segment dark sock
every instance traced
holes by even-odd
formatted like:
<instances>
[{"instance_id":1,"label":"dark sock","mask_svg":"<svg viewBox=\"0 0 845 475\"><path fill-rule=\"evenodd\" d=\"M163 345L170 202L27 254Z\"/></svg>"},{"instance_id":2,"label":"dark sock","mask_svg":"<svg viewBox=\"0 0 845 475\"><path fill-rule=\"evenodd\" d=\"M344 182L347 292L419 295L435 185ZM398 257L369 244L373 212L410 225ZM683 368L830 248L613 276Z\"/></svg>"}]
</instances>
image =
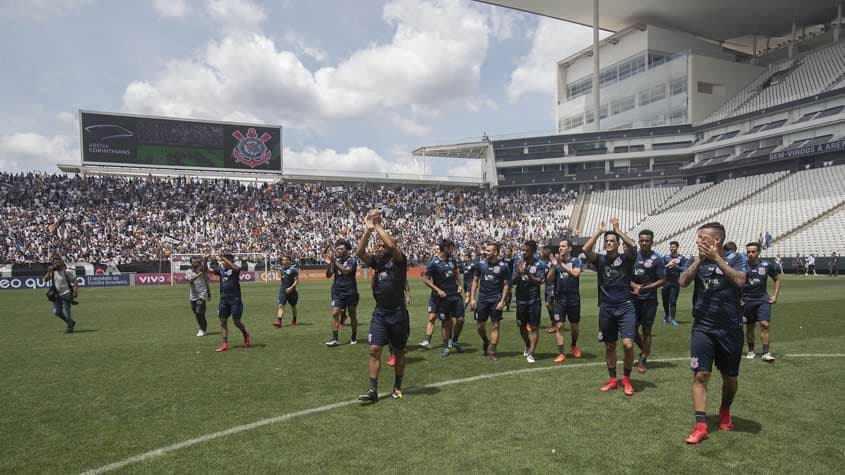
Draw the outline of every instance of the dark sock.
<instances>
[{"instance_id":1,"label":"dark sock","mask_svg":"<svg viewBox=\"0 0 845 475\"><path fill-rule=\"evenodd\" d=\"M433 335L426 335L425 340L426 342L430 343L432 339Z\"/></svg>"},{"instance_id":2,"label":"dark sock","mask_svg":"<svg viewBox=\"0 0 845 475\"><path fill-rule=\"evenodd\" d=\"M706 425L706 415L704 411L695 411L695 419L697 423L705 423Z\"/></svg>"},{"instance_id":3,"label":"dark sock","mask_svg":"<svg viewBox=\"0 0 845 475\"><path fill-rule=\"evenodd\" d=\"M647 356L642 355L641 354L640 359L644 365L645 364L647 363Z\"/></svg>"},{"instance_id":4,"label":"dark sock","mask_svg":"<svg viewBox=\"0 0 845 475\"><path fill-rule=\"evenodd\" d=\"M610 378L614 379L617 378L617 372L615 367L613 368L608 368L608 371Z\"/></svg>"},{"instance_id":5,"label":"dark sock","mask_svg":"<svg viewBox=\"0 0 845 475\"><path fill-rule=\"evenodd\" d=\"M577 337L574 337L574 335L571 339L571 346L575 347L576 345L577 347Z\"/></svg>"},{"instance_id":6,"label":"dark sock","mask_svg":"<svg viewBox=\"0 0 845 475\"><path fill-rule=\"evenodd\" d=\"M496 352L496 349L497 345L498 344L494 343L490 345L490 351L494 353Z\"/></svg>"},{"instance_id":7,"label":"dark sock","mask_svg":"<svg viewBox=\"0 0 845 475\"><path fill-rule=\"evenodd\" d=\"M630 377L631 373L631 368L623 368L623 375L626 377Z\"/></svg>"},{"instance_id":8,"label":"dark sock","mask_svg":"<svg viewBox=\"0 0 845 475\"><path fill-rule=\"evenodd\" d=\"M565 345L558 345L558 349L560 354L562 355L565 354Z\"/></svg>"},{"instance_id":9,"label":"dark sock","mask_svg":"<svg viewBox=\"0 0 845 475\"><path fill-rule=\"evenodd\" d=\"M461 333L462 328L460 329L455 329L453 332L453 339L452 339L454 343L457 343L460 335Z\"/></svg>"},{"instance_id":10,"label":"dark sock","mask_svg":"<svg viewBox=\"0 0 845 475\"><path fill-rule=\"evenodd\" d=\"M369 389L374 391L378 391L377 390L378 381L377 378L369 378Z\"/></svg>"},{"instance_id":11,"label":"dark sock","mask_svg":"<svg viewBox=\"0 0 845 475\"><path fill-rule=\"evenodd\" d=\"M393 348L389 346L389 352L391 356L395 353L394 352Z\"/></svg>"},{"instance_id":12,"label":"dark sock","mask_svg":"<svg viewBox=\"0 0 845 475\"><path fill-rule=\"evenodd\" d=\"M763 353L768 353L769 351L769 346L768 344L764 344L763 343L762 348Z\"/></svg>"},{"instance_id":13,"label":"dark sock","mask_svg":"<svg viewBox=\"0 0 845 475\"><path fill-rule=\"evenodd\" d=\"M403 375L396 375L395 377L394 384L393 388L400 388L402 387L402 383Z\"/></svg>"},{"instance_id":14,"label":"dark sock","mask_svg":"<svg viewBox=\"0 0 845 475\"><path fill-rule=\"evenodd\" d=\"M748 349L750 352L754 352L754 344L752 343L748 343Z\"/></svg>"},{"instance_id":15,"label":"dark sock","mask_svg":"<svg viewBox=\"0 0 845 475\"><path fill-rule=\"evenodd\" d=\"M339 331L335 330L333 331L332 332L332 339L334 340L338 340L339 336L338 337L338 332Z\"/></svg>"},{"instance_id":16,"label":"dark sock","mask_svg":"<svg viewBox=\"0 0 845 475\"><path fill-rule=\"evenodd\" d=\"M443 342L443 346L447 348L451 346L451 340L447 339L444 339Z\"/></svg>"},{"instance_id":17,"label":"dark sock","mask_svg":"<svg viewBox=\"0 0 845 475\"><path fill-rule=\"evenodd\" d=\"M726 409L729 410L732 404L733 400L734 399L727 399L723 394L720 406L722 409Z\"/></svg>"},{"instance_id":18,"label":"dark sock","mask_svg":"<svg viewBox=\"0 0 845 475\"><path fill-rule=\"evenodd\" d=\"M351 340L357 340L357 331L353 331L351 335Z\"/></svg>"},{"instance_id":19,"label":"dark sock","mask_svg":"<svg viewBox=\"0 0 845 475\"><path fill-rule=\"evenodd\" d=\"M222 337L222 341L223 343L227 343L228 342L228 338L226 337Z\"/></svg>"},{"instance_id":20,"label":"dark sock","mask_svg":"<svg viewBox=\"0 0 845 475\"><path fill-rule=\"evenodd\" d=\"M485 345L489 345L489 339L486 337L482 337L483 344Z\"/></svg>"}]
</instances>

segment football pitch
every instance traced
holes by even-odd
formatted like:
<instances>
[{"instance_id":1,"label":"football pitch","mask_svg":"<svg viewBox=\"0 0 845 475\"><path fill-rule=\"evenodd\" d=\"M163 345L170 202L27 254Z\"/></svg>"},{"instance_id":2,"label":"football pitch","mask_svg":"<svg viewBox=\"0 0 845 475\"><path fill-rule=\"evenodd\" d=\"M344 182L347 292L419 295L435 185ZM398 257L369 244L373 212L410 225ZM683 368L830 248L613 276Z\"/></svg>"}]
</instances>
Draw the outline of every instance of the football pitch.
<instances>
[{"instance_id":1,"label":"football pitch","mask_svg":"<svg viewBox=\"0 0 845 475\"><path fill-rule=\"evenodd\" d=\"M602 344L597 341L596 282L592 273L582 277L581 357L555 366L555 339L544 332L548 319L545 308L537 364L526 363L513 312L505 313L498 362L479 356L480 342L470 315L461 337L467 352L440 357L439 323L429 352L415 346L424 336L428 290L412 279L411 332L402 399L361 406L355 399L367 386L367 329L373 305L368 282L361 282L359 345L349 345L349 328L342 329L340 348L324 347L330 336L329 282L301 283L298 327L273 328L277 284L243 284L246 326L253 335L253 348L243 348L239 332L230 324L230 352L214 353L220 337L216 318L217 288L208 312L210 336L198 337L185 286L81 289L81 305L73 307L77 333L66 336L42 290L0 292L3 326L0 340L4 405L0 411L0 473L81 473L105 468L120 473L412 473L435 472L534 473L837 473L844 464L845 409L845 279L788 276L773 311L772 350L778 358L773 364L743 359L734 411L736 430L719 433L716 418L721 378L715 373L710 384L710 438L696 447L683 443L693 424L688 353L691 288L681 290L678 328L657 322L649 372L633 375L634 397L598 391L607 378ZM379 389L383 394L392 388L393 369L383 364Z\"/></svg>"}]
</instances>

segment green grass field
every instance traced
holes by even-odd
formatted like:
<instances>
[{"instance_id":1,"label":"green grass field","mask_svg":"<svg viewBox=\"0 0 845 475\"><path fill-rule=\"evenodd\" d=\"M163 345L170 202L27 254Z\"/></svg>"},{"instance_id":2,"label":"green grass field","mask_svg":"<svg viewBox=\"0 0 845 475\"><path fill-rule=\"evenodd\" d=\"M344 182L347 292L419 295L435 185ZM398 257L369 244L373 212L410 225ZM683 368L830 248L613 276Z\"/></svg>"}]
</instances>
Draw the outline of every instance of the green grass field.
<instances>
[{"instance_id":1,"label":"green grass field","mask_svg":"<svg viewBox=\"0 0 845 475\"><path fill-rule=\"evenodd\" d=\"M234 347L227 354L213 352L219 341L213 310L208 311L213 335L198 338L185 287L145 287L82 290L82 304L73 308L78 332L67 336L41 291L0 291L4 324L0 340L4 403L0 412L0 473L80 473L206 435L260 421L267 423L120 466L118 473L291 473L332 472L639 473L837 473L843 465L845 387L842 346L845 335L845 279L788 277L773 313L773 352L780 356L775 364L743 360L734 410L736 431L722 434L711 417L711 438L698 446L686 446L683 440L692 427L688 357L690 288L682 291L679 315L684 324L676 329L657 323L650 372L634 375L635 397L598 391L607 377L597 333L594 277L583 277L582 358L556 366L553 337L542 333L536 365L525 363L513 313L506 312L498 362L479 356L480 342L470 319L461 338L469 351L443 359L438 345L426 352L415 349L423 336L428 293L420 283L413 282L411 349L405 376L406 398L363 406L352 401L367 386L367 345L350 346L348 329L341 334L344 345L330 350L322 344L329 338L328 282L304 283L300 290L300 326L278 330L271 326L275 310L276 285L244 285L245 323L253 335L254 348L244 349L235 329L230 339ZM365 340L373 301L362 283L360 339ZM718 406L720 378L714 374L708 412L714 415ZM383 366L380 391L390 390L393 369ZM321 410L285 419L265 420L316 408Z\"/></svg>"}]
</instances>

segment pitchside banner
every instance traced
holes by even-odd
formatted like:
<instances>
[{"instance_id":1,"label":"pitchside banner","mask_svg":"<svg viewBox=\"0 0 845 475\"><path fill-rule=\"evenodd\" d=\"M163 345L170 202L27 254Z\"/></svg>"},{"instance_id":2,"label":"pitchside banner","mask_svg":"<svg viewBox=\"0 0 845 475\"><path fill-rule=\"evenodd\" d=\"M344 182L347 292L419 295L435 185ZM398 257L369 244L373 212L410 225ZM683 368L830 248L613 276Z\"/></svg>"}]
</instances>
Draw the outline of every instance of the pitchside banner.
<instances>
[{"instance_id":1,"label":"pitchside banner","mask_svg":"<svg viewBox=\"0 0 845 475\"><path fill-rule=\"evenodd\" d=\"M170 273L137 273L134 278L134 283L136 286L159 285L184 284L188 283L185 273L174 273L172 278ZM256 282L257 273L253 271L242 271L240 274L240 283L245 283ZM209 282L215 283L219 282L219 277L213 274L207 273Z\"/></svg>"},{"instance_id":2,"label":"pitchside banner","mask_svg":"<svg viewBox=\"0 0 845 475\"><path fill-rule=\"evenodd\" d=\"M183 120L96 112L80 111L82 159L83 165L94 164L117 166L140 166L170 168L224 169L269 173L282 173L282 127L272 126Z\"/></svg>"},{"instance_id":3,"label":"pitchside banner","mask_svg":"<svg viewBox=\"0 0 845 475\"><path fill-rule=\"evenodd\" d=\"M130 286L130 276L126 274L108 276L104 275L78 276L77 281L79 287L99 287ZM49 287L49 282L45 282L43 277L0 277L0 290L33 289L43 289Z\"/></svg>"}]
</instances>

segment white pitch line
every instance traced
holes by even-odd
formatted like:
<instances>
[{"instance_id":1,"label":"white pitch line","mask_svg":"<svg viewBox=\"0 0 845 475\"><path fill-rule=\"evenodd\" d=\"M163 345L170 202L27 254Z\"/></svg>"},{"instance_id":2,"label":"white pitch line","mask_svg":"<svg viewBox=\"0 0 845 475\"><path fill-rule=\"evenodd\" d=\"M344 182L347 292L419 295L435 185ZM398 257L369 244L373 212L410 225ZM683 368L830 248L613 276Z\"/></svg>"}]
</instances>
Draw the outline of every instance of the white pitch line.
<instances>
[{"instance_id":1,"label":"white pitch line","mask_svg":"<svg viewBox=\"0 0 845 475\"><path fill-rule=\"evenodd\" d=\"M96 475L116 470L129 465L142 462L165 455L169 453L231 435L286 421L291 419L332 410L360 403L358 400L349 400L303 410L254 422L205 435L154 450L94 469L84 472L83 475ZM428 384L418 387L408 388L405 392L409 394L429 388L435 388L506 376L553 370L603 366L607 363L603 361L568 365L538 367L491 373ZM785 358L807 358L811 357L826 358L845 357L845 354L790 354L781 356ZM670 362L686 360L690 357L675 357L651 360L651 362Z\"/></svg>"}]
</instances>

